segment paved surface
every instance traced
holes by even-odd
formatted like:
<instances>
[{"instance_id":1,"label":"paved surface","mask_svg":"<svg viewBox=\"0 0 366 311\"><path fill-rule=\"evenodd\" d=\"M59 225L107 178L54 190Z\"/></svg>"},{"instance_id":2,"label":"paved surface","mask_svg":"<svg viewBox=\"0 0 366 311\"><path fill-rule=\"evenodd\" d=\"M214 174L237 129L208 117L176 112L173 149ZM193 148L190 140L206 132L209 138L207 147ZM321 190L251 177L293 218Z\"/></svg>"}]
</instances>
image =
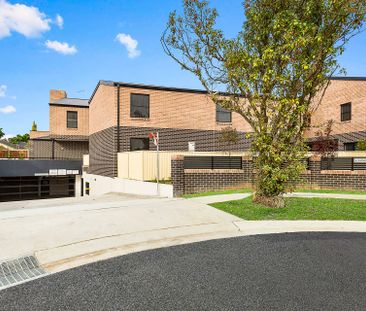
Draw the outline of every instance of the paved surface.
<instances>
[{"instance_id":1,"label":"paved surface","mask_svg":"<svg viewBox=\"0 0 366 311\"><path fill-rule=\"evenodd\" d=\"M305 193L297 192L286 195L289 197L294 197L313 198L325 198L344 199L362 200L366 200L366 193L365 195L347 194L324 193Z\"/></svg>"},{"instance_id":2,"label":"paved surface","mask_svg":"<svg viewBox=\"0 0 366 311\"><path fill-rule=\"evenodd\" d=\"M288 234L244 237L204 242L132 254L62 272L15 287L0 292L0 309L5 311L82 310L215 310L335 310L366 310L366 234L348 233L300 233Z\"/></svg>"},{"instance_id":3,"label":"paved surface","mask_svg":"<svg viewBox=\"0 0 366 311\"><path fill-rule=\"evenodd\" d=\"M207 204L230 201L239 200L246 198L252 195L252 193L236 193L232 194L225 194L217 195L205 196L192 198L186 199L192 202L197 202Z\"/></svg>"},{"instance_id":4,"label":"paved surface","mask_svg":"<svg viewBox=\"0 0 366 311\"><path fill-rule=\"evenodd\" d=\"M112 195L92 200L87 198L85 202L81 199L53 200L16 203L13 209L9 209L9 204L0 204L0 210L4 209L0 214L0 261L9 260L24 256L35 254L41 265L49 271L57 271L97 260L146 249L172 245L225 236L221 232L237 233L238 229L233 223L238 218L198 202L189 202L185 200L150 198ZM25 205L24 209L16 205Z\"/></svg>"}]
</instances>

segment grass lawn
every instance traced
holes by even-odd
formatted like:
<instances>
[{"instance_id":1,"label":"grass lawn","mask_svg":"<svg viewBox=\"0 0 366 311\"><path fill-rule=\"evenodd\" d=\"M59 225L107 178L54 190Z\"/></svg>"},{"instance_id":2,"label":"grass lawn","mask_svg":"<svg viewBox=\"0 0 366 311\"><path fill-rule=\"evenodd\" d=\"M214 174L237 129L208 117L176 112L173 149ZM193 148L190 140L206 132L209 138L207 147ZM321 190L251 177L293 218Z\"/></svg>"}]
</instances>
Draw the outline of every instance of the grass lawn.
<instances>
[{"instance_id":1,"label":"grass lawn","mask_svg":"<svg viewBox=\"0 0 366 311\"><path fill-rule=\"evenodd\" d=\"M366 200L346 200L334 199L312 198L287 198L286 201L287 206L282 209L271 209L252 202L252 197L250 197L242 200L211 204L211 206L239 217L248 220L361 220L366 221Z\"/></svg>"},{"instance_id":2,"label":"grass lawn","mask_svg":"<svg viewBox=\"0 0 366 311\"><path fill-rule=\"evenodd\" d=\"M225 194L245 193L249 193L253 192L253 190L248 188L249 189L244 188L246 189L241 189L227 190L217 191L205 192L201 193L189 194L183 195L183 198L190 198L206 196L218 195Z\"/></svg>"}]
</instances>

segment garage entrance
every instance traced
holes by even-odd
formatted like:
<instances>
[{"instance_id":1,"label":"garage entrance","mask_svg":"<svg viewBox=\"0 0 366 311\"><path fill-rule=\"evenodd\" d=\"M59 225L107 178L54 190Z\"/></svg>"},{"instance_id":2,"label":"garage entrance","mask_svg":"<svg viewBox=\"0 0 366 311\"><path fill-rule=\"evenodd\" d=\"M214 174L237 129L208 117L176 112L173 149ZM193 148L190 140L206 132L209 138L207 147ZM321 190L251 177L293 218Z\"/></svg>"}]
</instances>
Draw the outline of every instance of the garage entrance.
<instances>
[{"instance_id":1,"label":"garage entrance","mask_svg":"<svg viewBox=\"0 0 366 311\"><path fill-rule=\"evenodd\" d=\"M30 200L35 199L54 198L75 196L75 176L29 176L25 177L0 177L0 201Z\"/></svg>"}]
</instances>

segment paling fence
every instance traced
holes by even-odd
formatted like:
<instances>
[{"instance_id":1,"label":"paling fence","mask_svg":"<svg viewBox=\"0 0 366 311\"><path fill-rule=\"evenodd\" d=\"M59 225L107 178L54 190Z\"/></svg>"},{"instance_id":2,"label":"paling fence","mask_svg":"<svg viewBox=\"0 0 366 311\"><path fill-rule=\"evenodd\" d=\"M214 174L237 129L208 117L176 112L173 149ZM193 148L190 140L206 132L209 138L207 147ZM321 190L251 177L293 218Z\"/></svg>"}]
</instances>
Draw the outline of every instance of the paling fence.
<instances>
[{"instance_id":1,"label":"paling fence","mask_svg":"<svg viewBox=\"0 0 366 311\"><path fill-rule=\"evenodd\" d=\"M29 157L29 155L28 150L2 150L4 151L0 151L0 159L24 159Z\"/></svg>"},{"instance_id":2,"label":"paling fence","mask_svg":"<svg viewBox=\"0 0 366 311\"><path fill-rule=\"evenodd\" d=\"M248 152L237 153L231 152L229 157L229 152L192 152L170 151L159 152L159 172L160 179L166 181L171 180L172 175L171 172L171 162L173 157L177 155L184 155L188 162L190 158L197 158L200 164L208 167L213 165L216 168L227 165L241 165L241 158L249 154ZM118 154L118 177L120 178L145 181L152 181L156 179L157 173L157 152L153 151L136 151L134 152L124 152Z\"/></svg>"}]
</instances>

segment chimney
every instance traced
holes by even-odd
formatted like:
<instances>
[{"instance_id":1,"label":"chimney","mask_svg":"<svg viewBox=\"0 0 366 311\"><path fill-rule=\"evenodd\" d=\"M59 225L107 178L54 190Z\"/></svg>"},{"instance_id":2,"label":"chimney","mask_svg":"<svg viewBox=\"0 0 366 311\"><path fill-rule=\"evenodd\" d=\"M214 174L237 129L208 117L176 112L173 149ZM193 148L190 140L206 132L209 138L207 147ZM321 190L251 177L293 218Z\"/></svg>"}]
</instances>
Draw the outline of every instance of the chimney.
<instances>
[{"instance_id":1,"label":"chimney","mask_svg":"<svg viewBox=\"0 0 366 311\"><path fill-rule=\"evenodd\" d=\"M50 101L48 102L53 103L61 99L66 98L67 98L67 93L65 91L61 90L50 90Z\"/></svg>"}]
</instances>

